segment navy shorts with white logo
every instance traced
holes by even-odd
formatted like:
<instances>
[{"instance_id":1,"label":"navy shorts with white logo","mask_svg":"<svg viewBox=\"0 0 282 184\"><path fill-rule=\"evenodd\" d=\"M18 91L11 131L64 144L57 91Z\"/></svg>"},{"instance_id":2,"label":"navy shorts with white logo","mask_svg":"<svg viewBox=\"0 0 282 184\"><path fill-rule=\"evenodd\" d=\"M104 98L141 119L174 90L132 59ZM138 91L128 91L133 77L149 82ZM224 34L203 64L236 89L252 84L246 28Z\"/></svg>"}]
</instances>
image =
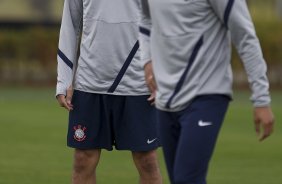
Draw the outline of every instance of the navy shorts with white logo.
<instances>
[{"instance_id":1,"label":"navy shorts with white logo","mask_svg":"<svg viewBox=\"0 0 282 184\"><path fill-rule=\"evenodd\" d=\"M68 139L67 143L69 147L81 149L103 149L112 150L114 145L117 150L148 151L155 149L159 146L159 141L157 137L156 122L156 111L147 100L148 96L147 95L141 96L123 96L89 93L75 90L73 95L72 102L74 109L70 112L69 117Z\"/></svg>"}]
</instances>

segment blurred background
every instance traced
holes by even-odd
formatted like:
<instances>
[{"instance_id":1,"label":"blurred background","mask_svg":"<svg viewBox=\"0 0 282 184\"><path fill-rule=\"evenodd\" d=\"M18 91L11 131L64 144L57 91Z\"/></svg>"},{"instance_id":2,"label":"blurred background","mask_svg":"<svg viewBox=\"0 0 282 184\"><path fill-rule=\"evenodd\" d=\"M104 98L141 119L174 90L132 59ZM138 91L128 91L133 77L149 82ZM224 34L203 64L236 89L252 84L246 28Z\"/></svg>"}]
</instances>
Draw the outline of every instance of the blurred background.
<instances>
[{"instance_id":1,"label":"blurred background","mask_svg":"<svg viewBox=\"0 0 282 184\"><path fill-rule=\"evenodd\" d=\"M56 77L56 57L58 38L63 2L63 0L0 0L0 86L22 85L26 86L33 85L54 85ZM258 36L261 42L265 58L269 68L269 76L272 88L281 88L282 84L282 53L281 49L282 43L282 36L281 32L282 28L282 5L281 0L248 0L251 12L255 23ZM233 62L235 73L235 86L245 87L247 85L244 72L239 61L235 50Z\"/></svg>"},{"instance_id":2,"label":"blurred background","mask_svg":"<svg viewBox=\"0 0 282 184\"><path fill-rule=\"evenodd\" d=\"M72 163L72 150L65 147L65 142L67 123L67 112L58 106L54 97L56 80L56 60L59 31L63 4L63 0L0 0L0 184L13 184L17 183L26 184L59 184L70 183L70 179ZM281 129L282 111L282 0L247 0L268 67L268 75L270 80L272 97L272 105L276 118L276 129L274 135L264 142L259 144L253 129L252 116L252 108L249 98L250 94L245 73L234 49L232 62L234 73L234 101L232 102L225 121L212 162L208 179L211 184L282 184L282 133ZM104 152L98 170L98 182L108 184L130 184L137 183L138 175L134 168L129 152ZM164 178L164 183L168 183L162 155L159 150L161 168Z\"/></svg>"},{"instance_id":3,"label":"blurred background","mask_svg":"<svg viewBox=\"0 0 282 184\"><path fill-rule=\"evenodd\" d=\"M56 57L58 37L63 4L63 0L0 0L0 84L5 86L18 85L22 86L37 85L54 85L56 76Z\"/></svg>"}]
</instances>

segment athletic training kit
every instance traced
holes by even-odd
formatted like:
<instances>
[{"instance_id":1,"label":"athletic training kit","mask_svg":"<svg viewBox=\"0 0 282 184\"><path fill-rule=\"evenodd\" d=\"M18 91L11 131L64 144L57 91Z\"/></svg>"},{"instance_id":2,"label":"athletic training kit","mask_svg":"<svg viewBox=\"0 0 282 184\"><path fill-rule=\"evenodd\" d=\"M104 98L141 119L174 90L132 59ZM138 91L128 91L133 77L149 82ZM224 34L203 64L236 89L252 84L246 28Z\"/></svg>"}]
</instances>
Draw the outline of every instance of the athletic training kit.
<instances>
[{"instance_id":1,"label":"athletic training kit","mask_svg":"<svg viewBox=\"0 0 282 184\"><path fill-rule=\"evenodd\" d=\"M87 149L105 149L112 150L112 146L115 145L116 149L125 149L133 151L145 151L152 150L158 147L159 141L157 137L155 114L155 109L151 106L147 100L149 94L150 94L145 82L143 67L140 58L138 35L141 6L139 0L65 0L59 43L58 60L58 69L57 88L56 95L62 94L65 95L67 90L72 84L75 90L72 102L74 106L74 110L70 112L69 120L68 141L68 146L76 148Z\"/></svg>"},{"instance_id":2,"label":"athletic training kit","mask_svg":"<svg viewBox=\"0 0 282 184\"><path fill-rule=\"evenodd\" d=\"M158 88L156 100L156 104L157 108L168 111L178 111L184 109L191 101L196 96L210 94L224 94L230 96L232 95L232 74L230 62L231 54L231 47L230 40L232 40L243 62L253 94L251 99L256 107L269 105L270 101L268 80L266 76L266 68L259 42L255 33L254 27L245 0L142 0L144 16L141 23L140 30L140 39L142 54L141 59L144 64L153 59L153 68L158 68L154 72Z\"/></svg>"},{"instance_id":3,"label":"athletic training kit","mask_svg":"<svg viewBox=\"0 0 282 184\"><path fill-rule=\"evenodd\" d=\"M266 76L266 66L262 53L245 0L142 0L143 15L140 27L141 58L143 65L152 60L155 78L157 84L156 105L158 109L158 124L168 172L172 184L206 184L206 178L208 166L225 113L232 94L232 74L230 62L231 58L231 39L234 44L243 62L253 94L251 98L255 107L266 106L270 104L269 87L268 80Z\"/></svg>"}]
</instances>

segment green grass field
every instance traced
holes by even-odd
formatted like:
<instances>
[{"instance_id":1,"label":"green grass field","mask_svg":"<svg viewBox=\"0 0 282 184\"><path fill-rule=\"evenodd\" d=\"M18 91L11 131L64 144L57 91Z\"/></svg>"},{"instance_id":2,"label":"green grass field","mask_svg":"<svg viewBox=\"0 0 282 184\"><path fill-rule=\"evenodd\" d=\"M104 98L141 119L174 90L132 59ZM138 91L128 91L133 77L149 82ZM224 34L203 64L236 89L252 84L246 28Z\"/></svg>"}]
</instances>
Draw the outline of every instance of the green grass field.
<instances>
[{"instance_id":1,"label":"green grass field","mask_svg":"<svg viewBox=\"0 0 282 184\"><path fill-rule=\"evenodd\" d=\"M26 89L18 88L8 89L0 89L0 184L65 184L70 183L70 177L72 165L72 150L65 146L65 142L67 123L67 114L62 108L58 107L54 98L54 93L52 89ZM277 91L272 93L273 99L273 109L276 116L276 128L275 133L269 139L262 143L258 142L253 128L252 117L252 110L251 105L248 99L248 92L244 92L236 91L234 99L230 107L218 141L214 156L211 162L208 178L209 184L282 184L282 133L281 129L282 113L282 93ZM129 152L119 152L115 151L111 152L103 151L102 156L98 170L98 183L103 184L137 184L138 176L134 166ZM164 177L164 183L169 184L167 177L161 152L159 150L160 161L162 173Z\"/></svg>"}]
</instances>

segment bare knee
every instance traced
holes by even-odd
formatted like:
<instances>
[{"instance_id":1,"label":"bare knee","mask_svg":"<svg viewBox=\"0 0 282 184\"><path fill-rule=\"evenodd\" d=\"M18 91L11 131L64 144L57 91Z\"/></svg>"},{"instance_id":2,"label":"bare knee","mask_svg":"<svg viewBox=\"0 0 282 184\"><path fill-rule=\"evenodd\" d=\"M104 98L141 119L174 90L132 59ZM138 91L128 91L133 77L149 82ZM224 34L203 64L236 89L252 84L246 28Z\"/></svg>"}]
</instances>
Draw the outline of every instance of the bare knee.
<instances>
[{"instance_id":1,"label":"bare knee","mask_svg":"<svg viewBox=\"0 0 282 184\"><path fill-rule=\"evenodd\" d=\"M135 152L133 153L133 157L135 164L139 171L141 175L146 175L150 177L158 177L160 176L159 165L158 163L156 151L151 151L147 152Z\"/></svg>"},{"instance_id":2,"label":"bare knee","mask_svg":"<svg viewBox=\"0 0 282 184\"><path fill-rule=\"evenodd\" d=\"M85 150L75 149L74 156L74 172L79 173L87 171L91 172L95 171L96 168L98 164L100 155L100 151L98 150Z\"/></svg>"}]
</instances>

